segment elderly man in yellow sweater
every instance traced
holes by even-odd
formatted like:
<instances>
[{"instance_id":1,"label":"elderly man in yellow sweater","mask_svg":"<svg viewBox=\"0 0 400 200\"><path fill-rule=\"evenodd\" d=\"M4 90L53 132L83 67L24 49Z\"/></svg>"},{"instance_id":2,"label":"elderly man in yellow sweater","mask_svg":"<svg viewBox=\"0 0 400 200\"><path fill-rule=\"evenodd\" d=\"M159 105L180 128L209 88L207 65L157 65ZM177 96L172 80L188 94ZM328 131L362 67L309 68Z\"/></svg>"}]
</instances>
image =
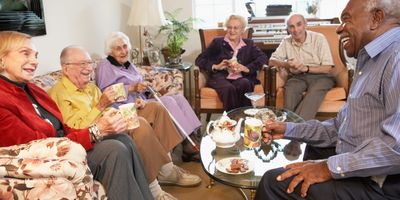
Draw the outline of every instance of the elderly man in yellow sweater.
<instances>
[{"instance_id":1,"label":"elderly man in yellow sweater","mask_svg":"<svg viewBox=\"0 0 400 200\"><path fill-rule=\"evenodd\" d=\"M110 88L105 89L103 95L96 85L90 82L90 77L93 71L94 63L87 52L81 46L69 46L63 49L60 57L63 73L63 78L52 87L48 93L57 104L60 109L66 123L70 126L76 128L88 127L97 117L101 115L102 111L115 102L115 92ZM150 124L146 119L139 117L140 126L129 133L134 140L141 156L144 162L145 169L149 184L150 189L155 199L177 199L162 190L158 183L182 186L195 186L201 183L201 179L197 176L187 172L173 164L169 153L175 145L176 141L180 141L182 138L174 138L178 135L171 131L167 131L160 133L155 132L153 128L154 124ZM155 122L164 127L164 130L176 130L175 126L168 115L167 111L160 108L159 103L145 103L137 102L139 111L144 107L154 115Z\"/></svg>"}]
</instances>

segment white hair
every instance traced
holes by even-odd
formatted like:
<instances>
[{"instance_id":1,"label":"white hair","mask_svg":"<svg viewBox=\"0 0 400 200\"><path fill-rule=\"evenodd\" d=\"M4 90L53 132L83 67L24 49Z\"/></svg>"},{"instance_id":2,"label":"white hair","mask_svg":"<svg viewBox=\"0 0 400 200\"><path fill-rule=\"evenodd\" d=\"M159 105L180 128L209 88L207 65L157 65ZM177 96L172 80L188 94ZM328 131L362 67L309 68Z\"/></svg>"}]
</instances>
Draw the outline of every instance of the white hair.
<instances>
[{"instance_id":1,"label":"white hair","mask_svg":"<svg viewBox=\"0 0 400 200\"><path fill-rule=\"evenodd\" d=\"M306 19L302 14L298 13L291 13L287 18L286 16L285 23L287 28L288 26L288 22L292 17L296 16L301 17L301 18L306 25L307 25L307 21Z\"/></svg>"},{"instance_id":2,"label":"white hair","mask_svg":"<svg viewBox=\"0 0 400 200\"><path fill-rule=\"evenodd\" d=\"M116 31L118 32L113 32L109 34L105 41L105 53L106 55L110 55L113 47L114 47L115 43L118 39L122 39L128 46L128 49L131 50L131 45L130 40L128 36L122 32Z\"/></svg>"},{"instance_id":3,"label":"white hair","mask_svg":"<svg viewBox=\"0 0 400 200\"><path fill-rule=\"evenodd\" d=\"M243 16L239 15L238 15L233 14L229 16L226 20L224 24L225 28L226 27L229 21L233 20L237 20L241 23L242 27L242 28L246 28L247 26L247 21Z\"/></svg>"},{"instance_id":4,"label":"white hair","mask_svg":"<svg viewBox=\"0 0 400 200\"><path fill-rule=\"evenodd\" d=\"M388 18L388 19L392 18L395 19L400 20L400 7L399 0L368 0L366 3L366 10L369 11L370 11L376 8L379 8L384 10L385 14Z\"/></svg>"}]
</instances>

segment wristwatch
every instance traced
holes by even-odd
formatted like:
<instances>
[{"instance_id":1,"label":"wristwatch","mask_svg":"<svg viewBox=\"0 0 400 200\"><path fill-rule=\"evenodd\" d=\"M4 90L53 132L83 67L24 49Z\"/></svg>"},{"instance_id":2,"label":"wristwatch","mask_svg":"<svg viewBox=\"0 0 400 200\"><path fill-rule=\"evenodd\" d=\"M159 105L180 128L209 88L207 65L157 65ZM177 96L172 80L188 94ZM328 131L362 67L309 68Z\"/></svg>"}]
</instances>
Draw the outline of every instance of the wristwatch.
<instances>
[{"instance_id":1,"label":"wristwatch","mask_svg":"<svg viewBox=\"0 0 400 200\"><path fill-rule=\"evenodd\" d=\"M307 66L306 64L307 70L305 73L309 73L310 68L308 64Z\"/></svg>"}]
</instances>

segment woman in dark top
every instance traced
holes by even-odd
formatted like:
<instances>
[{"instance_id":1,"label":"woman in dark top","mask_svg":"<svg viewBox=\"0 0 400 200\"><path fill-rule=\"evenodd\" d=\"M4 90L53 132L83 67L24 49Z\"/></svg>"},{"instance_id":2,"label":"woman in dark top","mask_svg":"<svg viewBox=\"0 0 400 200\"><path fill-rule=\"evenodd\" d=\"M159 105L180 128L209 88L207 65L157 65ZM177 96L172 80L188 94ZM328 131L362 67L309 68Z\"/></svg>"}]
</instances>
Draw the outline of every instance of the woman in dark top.
<instances>
[{"instance_id":1,"label":"woman in dark top","mask_svg":"<svg viewBox=\"0 0 400 200\"><path fill-rule=\"evenodd\" d=\"M240 107L252 105L251 104L250 100L243 95L247 92L252 92L254 89L254 85L260 83L257 79L257 71L261 69L262 65L267 63L267 57L260 49L255 46L254 42L250 39L244 39L241 37L245 30L247 23L243 17L238 15L231 15L227 20L225 24L226 28L226 33L225 37L218 37L214 39L207 49L198 56L196 60L196 65L210 74L206 85L216 90L224 106L225 111Z\"/></svg>"}]
</instances>

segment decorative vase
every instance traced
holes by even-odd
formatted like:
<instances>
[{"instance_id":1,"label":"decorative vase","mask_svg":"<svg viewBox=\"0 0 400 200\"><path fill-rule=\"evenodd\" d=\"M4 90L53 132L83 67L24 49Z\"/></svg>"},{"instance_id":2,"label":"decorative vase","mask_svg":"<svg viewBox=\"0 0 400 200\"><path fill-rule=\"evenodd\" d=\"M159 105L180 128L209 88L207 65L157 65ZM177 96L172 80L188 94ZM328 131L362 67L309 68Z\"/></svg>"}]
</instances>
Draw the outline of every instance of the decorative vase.
<instances>
[{"instance_id":1,"label":"decorative vase","mask_svg":"<svg viewBox=\"0 0 400 200\"><path fill-rule=\"evenodd\" d=\"M181 56L185 51L185 49L181 49L181 53L177 58L171 57L169 53L169 49L168 48L165 48L161 49L161 51L162 55L163 53L164 59L164 60L168 62L168 63L172 65L176 65L181 64L182 60Z\"/></svg>"},{"instance_id":2,"label":"decorative vase","mask_svg":"<svg viewBox=\"0 0 400 200\"><path fill-rule=\"evenodd\" d=\"M168 57L169 64L172 65L177 65L181 64L182 60L181 56L177 56L179 57Z\"/></svg>"}]
</instances>

